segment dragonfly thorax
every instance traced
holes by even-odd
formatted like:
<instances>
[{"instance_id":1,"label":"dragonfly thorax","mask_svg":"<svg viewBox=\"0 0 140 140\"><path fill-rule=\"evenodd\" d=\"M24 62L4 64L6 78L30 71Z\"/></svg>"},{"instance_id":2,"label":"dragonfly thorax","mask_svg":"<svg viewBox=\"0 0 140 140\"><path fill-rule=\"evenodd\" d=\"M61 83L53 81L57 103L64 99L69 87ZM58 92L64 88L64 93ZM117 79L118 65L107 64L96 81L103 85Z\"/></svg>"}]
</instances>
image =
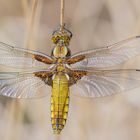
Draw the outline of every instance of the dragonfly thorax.
<instances>
[{"instance_id":1,"label":"dragonfly thorax","mask_svg":"<svg viewBox=\"0 0 140 140\"><path fill-rule=\"evenodd\" d=\"M57 68L58 73L59 72L63 72L65 69L63 65L58 65Z\"/></svg>"},{"instance_id":2,"label":"dragonfly thorax","mask_svg":"<svg viewBox=\"0 0 140 140\"><path fill-rule=\"evenodd\" d=\"M60 46L58 45L54 47L52 54L55 58L63 58L70 55L70 51L69 51L68 47L64 46Z\"/></svg>"}]
</instances>

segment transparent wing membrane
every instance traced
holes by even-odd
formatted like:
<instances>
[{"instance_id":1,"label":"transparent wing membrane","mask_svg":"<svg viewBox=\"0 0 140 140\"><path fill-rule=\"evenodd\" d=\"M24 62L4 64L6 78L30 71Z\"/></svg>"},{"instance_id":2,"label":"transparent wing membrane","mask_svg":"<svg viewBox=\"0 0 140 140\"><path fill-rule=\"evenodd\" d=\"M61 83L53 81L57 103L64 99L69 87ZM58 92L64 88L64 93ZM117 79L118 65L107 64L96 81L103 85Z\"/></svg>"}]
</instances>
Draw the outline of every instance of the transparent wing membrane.
<instances>
[{"instance_id":1,"label":"transparent wing membrane","mask_svg":"<svg viewBox=\"0 0 140 140\"><path fill-rule=\"evenodd\" d=\"M92 71L92 70L87 71L87 76L82 77L76 84L71 87L72 93L79 96L90 97L100 97L109 96L124 91L138 87L140 84L140 71L138 70L128 69L130 70L96 70Z\"/></svg>"},{"instance_id":2,"label":"transparent wing membrane","mask_svg":"<svg viewBox=\"0 0 140 140\"><path fill-rule=\"evenodd\" d=\"M50 65L52 61L51 57L48 56L39 52L33 51L26 49L17 48L6 44L1 42L0 43L0 95L1 95L14 98L30 98L43 97L50 93L50 87L47 85L45 85L44 81L41 80L41 78L35 76L35 73L44 72L51 72ZM47 90L44 89L47 88ZM47 82L47 77L46 80Z\"/></svg>"},{"instance_id":3,"label":"transparent wing membrane","mask_svg":"<svg viewBox=\"0 0 140 140\"><path fill-rule=\"evenodd\" d=\"M31 74L20 74L20 75L17 73L0 73L0 95L7 96L5 97L20 98L34 98L47 96L50 92L50 87L47 86L40 78L36 77L35 77ZM46 90L45 89L46 87L48 89ZM44 92L43 90L44 90L46 91Z\"/></svg>"},{"instance_id":4,"label":"transparent wing membrane","mask_svg":"<svg viewBox=\"0 0 140 140\"><path fill-rule=\"evenodd\" d=\"M52 61L51 57L48 56L44 54L39 52L26 49L18 48L14 47L4 43L0 42L0 65L4 65L12 67L20 68L24 68L39 67L47 67L46 64L45 64L41 62L36 59L35 60L35 56L36 56L47 59L47 60Z\"/></svg>"},{"instance_id":5,"label":"transparent wing membrane","mask_svg":"<svg viewBox=\"0 0 140 140\"><path fill-rule=\"evenodd\" d=\"M76 60L82 59L82 60L76 63L71 65L71 66L76 68L79 67L91 67L100 68L104 68L117 65L118 64L120 64L137 55L140 53L140 36L136 36L128 39L106 47L95 49L87 51L84 51L76 54L72 56L67 60L71 62L71 63Z\"/></svg>"}]
</instances>

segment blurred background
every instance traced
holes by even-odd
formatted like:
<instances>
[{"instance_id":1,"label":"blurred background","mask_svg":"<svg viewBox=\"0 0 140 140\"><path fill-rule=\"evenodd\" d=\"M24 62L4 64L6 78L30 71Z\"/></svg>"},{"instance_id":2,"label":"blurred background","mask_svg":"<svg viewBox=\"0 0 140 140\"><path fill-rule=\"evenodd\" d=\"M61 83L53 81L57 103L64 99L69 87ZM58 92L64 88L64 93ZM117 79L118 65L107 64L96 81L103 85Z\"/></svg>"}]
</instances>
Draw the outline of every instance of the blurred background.
<instances>
[{"instance_id":1,"label":"blurred background","mask_svg":"<svg viewBox=\"0 0 140 140\"><path fill-rule=\"evenodd\" d=\"M43 99L25 100L16 100L0 97L0 140L72 140L140 140L140 88L138 88L124 93L128 94L118 94L114 96L95 99L87 99L76 97L71 94L70 110L66 126L65 127L60 136L53 135L50 118L50 95ZM139 9L140 1L138 0L66 0L66 6L65 17L66 27L73 32L74 35L70 47L73 53L83 50L105 46L127 38L131 36L138 35L140 34L140 7ZM53 45L51 42L51 35L53 31L59 27L59 16L60 0L0 0L0 41L10 44L14 46L28 48L50 54ZM140 57L136 57L135 59L131 60L120 67L135 68L140 68Z\"/></svg>"}]
</instances>

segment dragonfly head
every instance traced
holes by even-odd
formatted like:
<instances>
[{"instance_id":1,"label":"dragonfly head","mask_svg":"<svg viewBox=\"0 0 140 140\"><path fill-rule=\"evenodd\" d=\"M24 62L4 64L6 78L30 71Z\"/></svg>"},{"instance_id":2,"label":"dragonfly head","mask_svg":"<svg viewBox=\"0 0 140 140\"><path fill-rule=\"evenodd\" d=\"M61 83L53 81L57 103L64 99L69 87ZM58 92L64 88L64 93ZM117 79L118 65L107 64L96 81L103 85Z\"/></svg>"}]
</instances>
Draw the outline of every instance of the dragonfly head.
<instances>
[{"instance_id":1,"label":"dragonfly head","mask_svg":"<svg viewBox=\"0 0 140 140\"><path fill-rule=\"evenodd\" d=\"M72 37L72 33L68 30L64 28L64 29L62 32L60 29L53 32L52 37L52 42L55 44L59 44L61 46L69 46L70 41Z\"/></svg>"}]
</instances>

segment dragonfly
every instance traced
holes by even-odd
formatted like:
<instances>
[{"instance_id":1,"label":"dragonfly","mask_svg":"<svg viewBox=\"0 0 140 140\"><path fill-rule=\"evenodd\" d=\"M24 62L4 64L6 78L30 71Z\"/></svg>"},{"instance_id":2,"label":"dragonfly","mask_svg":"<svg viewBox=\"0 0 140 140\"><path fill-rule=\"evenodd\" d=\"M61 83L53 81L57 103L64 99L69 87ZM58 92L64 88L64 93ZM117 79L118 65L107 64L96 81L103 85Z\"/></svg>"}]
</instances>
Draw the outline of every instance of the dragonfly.
<instances>
[{"instance_id":1,"label":"dragonfly","mask_svg":"<svg viewBox=\"0 0 140 140\"><path fill-rule=\"evenodd\" d=\"M140 85L140 69L112 69L112 67L123 63L132 58L140 53L140 36L136 36L105 47L83 51L79 52L75 54L71 54L69 46L72 34L69 30L65 29L62 31L57 29L52 35L52 41L54 44L51 55L49 55L36 51L11 46L0 41L0 95L8 97L21 99L38 98L46 96L51 93L51 121L53 132L58 135L64 127L68 116L69 104L70 95L73 94L78 96L94 98L99 97L109 96L127 90L134 88ZM44 93L42 90L43 87L47 87Z\"/></svg>"}]
</instances>

